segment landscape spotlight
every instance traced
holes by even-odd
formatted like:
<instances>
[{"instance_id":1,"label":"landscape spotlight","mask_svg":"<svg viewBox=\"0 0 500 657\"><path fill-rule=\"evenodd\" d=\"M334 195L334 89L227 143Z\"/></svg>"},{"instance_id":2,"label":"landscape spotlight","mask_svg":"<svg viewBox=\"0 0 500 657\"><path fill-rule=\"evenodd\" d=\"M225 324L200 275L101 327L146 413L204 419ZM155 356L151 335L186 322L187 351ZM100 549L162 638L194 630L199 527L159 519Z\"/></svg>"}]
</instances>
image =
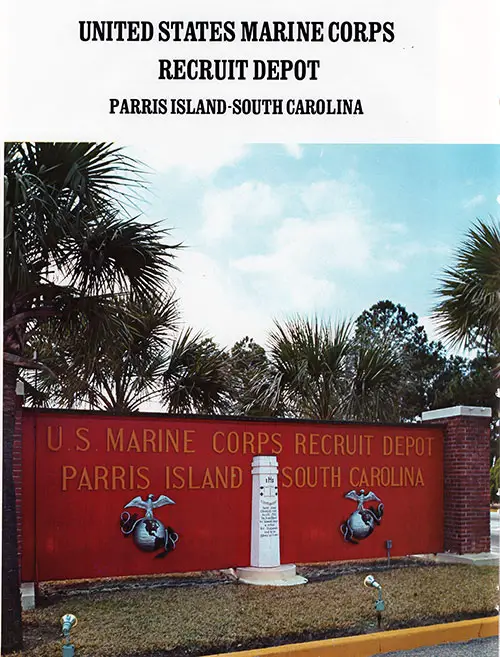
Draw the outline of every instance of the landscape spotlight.
<instances>
[{"instance_id":1,"label":"landscape spotlight","mask_svg":"<svg viewBox=\"0 0 500 657\"><path fill-rule=\"evenodd\" d=\"M378 598L375 603L375 609L377 613L377 621L379 630L381 626L381 612L385 610L385 606L384 602L382 598L382 587L375 579L372 575L368 575L364 580L364 585L369 588L375 588L378 592Z\"/></svg>"},{"instance_id":2,"label":"landscape spotlight","mask_svg":"<svg viewBox=\"0 0 500 657\"><path fill-rule=\"evenodd\" d=\"M77 624L77 617L72 614L66 614L61 617L62 632L65 637L69 639L69 633L73 626Z\"/></svg>"},{"instance_id":3,"label":"landscape spotlight","mask_svg":"<svg viewBox=\"0 0 500 657\"><path fill-rule=\"evenodd\" d=\"M74 645L70 643L70 632L72 628L77 624L77 617L72 614L65 614L60 619L62 627L62 632L66 640L66 644L63 645L62 652L63 657L74 657L75 651Z\"/></svg>"},{"instance_id":4,"label":"landscape spotlight","mask_svg":"<svg viewBox=\"0 0 500 657\"><path fill-rule=\"evenodd\" d=\"M372 575L368 575L365 579L364 581L364 585L369 588L370 587L372 587L381 590L381 586L375 579Z\"/></svg>"}]
</instances>

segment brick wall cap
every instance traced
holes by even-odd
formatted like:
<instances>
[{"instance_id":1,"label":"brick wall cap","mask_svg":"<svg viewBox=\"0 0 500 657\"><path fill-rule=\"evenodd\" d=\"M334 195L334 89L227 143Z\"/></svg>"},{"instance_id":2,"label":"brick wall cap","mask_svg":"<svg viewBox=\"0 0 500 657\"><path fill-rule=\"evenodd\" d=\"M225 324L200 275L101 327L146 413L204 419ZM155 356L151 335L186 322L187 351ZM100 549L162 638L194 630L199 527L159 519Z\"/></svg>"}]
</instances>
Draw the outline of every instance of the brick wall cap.
<instances>
[{"instance_id":1,"label":"brick wall cap","mask_svg":"<svg viewBox=\"0 0 500 657\"><path fill-rule=\"evenodd\" d=\"M450 407L428 411L424 411L422 414L422 420L425 421L437 419L442 419L459 416L470 417L492 418L492 409L488 407L464 406L456 406L454 407Z\"/></svg>"}]
</instances>

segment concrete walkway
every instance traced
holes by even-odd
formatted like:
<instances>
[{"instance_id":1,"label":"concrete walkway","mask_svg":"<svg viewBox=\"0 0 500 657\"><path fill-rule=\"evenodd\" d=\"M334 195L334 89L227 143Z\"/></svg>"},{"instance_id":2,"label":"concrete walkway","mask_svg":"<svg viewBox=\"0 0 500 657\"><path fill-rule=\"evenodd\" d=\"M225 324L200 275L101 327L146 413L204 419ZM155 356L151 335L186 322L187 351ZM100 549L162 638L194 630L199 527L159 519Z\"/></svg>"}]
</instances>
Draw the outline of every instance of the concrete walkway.
<instances>
[{"instance_id":1,"label":"concrete walkway","mask_svg":"<svg viewBox=\"0 0 500 657\"><path fill-rule=\"evenodd\" d=\"M500 556L500 511L490 511L490 529L491 553L495 554Z\"/></svg>"},{"instance_id":2,"label":"concrete walkway","mask_svg":"<svg viewBox=\"0 0 500 657\"><path fill-rule=\"evenodd\" d=\"M498 637L488 637L490 638L476 639L461 643L453 643L423 647L411 650L406 650L386 653L382 653L379 657L498 657L499 653L499 641Z\"/></svg>"}]
</instances>

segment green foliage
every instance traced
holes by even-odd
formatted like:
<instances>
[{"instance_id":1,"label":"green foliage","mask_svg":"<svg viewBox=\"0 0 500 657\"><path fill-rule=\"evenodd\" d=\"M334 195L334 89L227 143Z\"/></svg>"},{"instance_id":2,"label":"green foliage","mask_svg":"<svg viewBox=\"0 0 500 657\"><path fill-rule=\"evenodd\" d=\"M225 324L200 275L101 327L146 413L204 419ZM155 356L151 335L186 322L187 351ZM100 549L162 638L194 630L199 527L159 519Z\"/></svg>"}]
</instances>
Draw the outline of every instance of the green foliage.
<instances>
[{"instance_id":1,"label":"green foliage","mask_svg":"<svg viewBox=\"0 0 500 657\"><path fill-rule=\"evenodd\" d=\"M392 353L397 355L398 362L396 375L398 379L396 395L396 420L411 420L434 405L437 391L436 386L446 362L445 350L440 343L429 342L424 328L418 322L416 313L410 313L401 305L387 300L379 302L360 315L356 321L356 339L360 345L367 346L373 344L384 346Z\"/></svg>"},{"instance_id":2,"label":"green foliage","mask_svg":"<svg viewBox=\"0 0 500 657\"><path fill-rule=\"evenodd\" d=\"M161 398L167 412L185 413L192 412L211 414L228 412L232 398L230 382L227 370L227 355L225 351L216 345L212 339L199 332L195 334L192 329L186 329L176 339L170 347L163 375Z\"/></svg>"},{"instance_id":3,"label":"green foliage","mask_svg":"<svg viewBox=\"0 0 500 657\"><path fill-rule=\"evenodd\" d=\"M448 355L440 342L430 342L415 313L409 313L402 305L386 300L379 302L360 314L353 326L343 321L335 325L315 319L294 318L283 323L277 323L269 336L267 352L248 337L234 345L231 354L230 374L235 401L232 412L257 415L398 422L415 419L425 410L461 404L493 407L495 418L498 401L496 396L497 380L492 370L491 360L481 354L471 359ZM495 423L492 436L496 437Z\"/></svg>"},{"instance_id":4,"label":"green foliage","mask_svg":"<svg viewBox=\"0 0 500 657\"><path fill-rule=\"evenodd\" d=\"M26 353L26 344L40 326L51 318L67 326L68 330L78 330L83 315L88 311L89 322L105 322L113 314L114 295L126 293L148 296L162 288L178 245L166 245L165 240L167 233L156 226L130 217L125 210L133 189L141 186L140 173L135 162L123 155L121 149L105 144L77 143L52 144L15 143L6 145L4 179L5 190L4 347L4 361L20 366L35 366Z\"/></svg>"},{"instance_id":5,"label":"green foliage","mask_svg":"<svg viewBox=\"0 0 500 657\"><path fill-rule=\"evenodd\" d=\"M497 219L491 217L489 222L478 220L468 232L455 254L453 265L444 271L440 286L436 292L440 299L434 309L434 315L442 335L450 344L476 350L477 356L470 361L458 360L448 363L447 371L443 371L443 377L448 380L448 385L442 389L437 397L437 403L446 405L447 398L457 403L490 406L493 410L491 452L492 458L498 454L498 400L495 394L499 385L500 367L499 363L500 349L500 226Z\"/></svg>"},{"instance_id":6,"label":"green foliage","mask_svg":"<svg viewBox=\"0 0 500 657\"><path fill-rule=\"evenodd\" d=\"M433 403L433 408L441 408L453 405L484 406L496 409L498 404L496 393L498 382L492 370L491 363L485 356L480 355L470 359L458 356L452 356L447 359L435 386L435 395Z\"/></svg>"},{"instance_id":7,"label":"green foliage","mask_svg":"<svg viewBox=\"0 0 500 657\"><path fill-rule=\"evenodd\" d=\"M499 497L498 492L500 488L500 460L498 457L494 464L490 469L490 499L492 503L498 503L500 498Z\"/></svg>"},{"instance_id":8,"label":"green foliage","mask_svg":"<svg viewBox=\"0 0 500 657\"><path fill-rule=\"evenodd\" d=\"M269 377L269 364L265 349L247 336L234 344L230 352L229 369L228 374L230 378L233 401L230 412L237 415L260 416L266 416L270 414L270 409L263 405L254 397L253 390L255 386L264 386Z\"/></svg>"},{"instance_id":9,"label":"green foliage","mask_svg":"<svg viewBox=\"0 0 500 657\"><path fill-rule=\"evenodd\" d=\"M83 404L92 408L117 412L128 412L137 410L141 404L151 399L157 392L159 373L164 361L163 353L165 340L176 330L178 319L177 305L172 295L158 294L155 298L126 295L115 296L110 304L112 321L92 321L87 312L80 317L78 330L73 330L52 320L47 323L30 344L41 361L55 374L51 377L44 373L25 377L31 385L28 391L36 389L39 394L30 400L37 405L71 407L77 407Z\"/></svg>"},{"instance_id":10,"label":"green foliage","mask_svg":"<svg viewBox=\"0 0 500 657\"><path fill-rule=\"evenodd\" d=\"M266 377L256 376L252 381L252 397L259 406L268 410L269 415L327 419L388 420L393 416L392 401L396 383L394 375L397 359L382 345L361 346L353 338L353 327L345 321L334 325L319 320L296 317L281 324L277 322L268 339L268 363Z\"/></svg>"},{"instance_id":11,"label":"green foliage","mask_svg":"<svg viewBox=\"0 0 500 657\"><path fill-rule=\"evenodd\" d=\"M180 335L177 306L171 294L163 293L178 244L166 245L167 233L154 224L139 221L130 215L137 192L143 188L142 174L136 163L111 144L49 144L14 143L6 146L5 179L5 274L4 357L7 362L40 370L36 376L26 374L27 392L35 403L68 406L85 404L95 408L126 412L137 410L145 402L162 398L168 410L210 412L226 407L220 349L208 349L204 336L189 330Z\"/></svg>"},{"instance_id":12,"label":"green foliage","mask_svg":"<svg viewBox=\"0 0 500 657\"><path fill-rule=\"evenodd\" d=\"M99 337L91 335L96 325L83 315L77 339L74 333L48 322L32 344L47 370L25 376L27 396L34 406L85 407L119 413L137 412L146 403L161 402L165 411L211 413L227 411L230 386L226 372L227 357L211 339L190 329L179 331L180 320L177 302L173 295L159 294L154 298L125 295L114 298L113 312L114 322L99 325L103 331Z\"/></svg>"},{"instance_id":13,"label":"green foliage","mask_svg":"<svg viewBox=\"0 0 500 657\"><path fill-rule=\"evenodd\" d=\"M490 223L479 221L469 230L462 244L456 252L454 265L445 270L437 293L440 299L434 310L434 314L444 338L452 344L470 348L481 348L487 355L494 351L498 357L500 349L500 227L498 220L491 218Z\"/></svg>"}]
</instances>

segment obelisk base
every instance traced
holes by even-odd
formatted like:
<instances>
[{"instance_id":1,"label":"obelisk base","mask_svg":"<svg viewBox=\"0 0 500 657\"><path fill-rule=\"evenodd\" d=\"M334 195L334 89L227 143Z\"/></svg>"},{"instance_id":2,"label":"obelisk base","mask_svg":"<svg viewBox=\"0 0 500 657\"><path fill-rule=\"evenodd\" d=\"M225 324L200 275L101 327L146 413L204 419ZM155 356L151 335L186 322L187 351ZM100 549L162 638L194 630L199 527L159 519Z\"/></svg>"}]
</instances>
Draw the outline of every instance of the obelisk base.
<instances>
[{"instance_id":1,"label":"obelisk base","mask_svg":"<svg viewBox=\"0 0 500 657\"><path fill-rule=\"evenodd\" d=\"M237 568L236 574L240 582L248 584L266 586L288 586L308 583L307 579L296 574L296 568L295 564L287 564L270 567L253 567L253 566Z\"/></svg>"}]
</instances>

